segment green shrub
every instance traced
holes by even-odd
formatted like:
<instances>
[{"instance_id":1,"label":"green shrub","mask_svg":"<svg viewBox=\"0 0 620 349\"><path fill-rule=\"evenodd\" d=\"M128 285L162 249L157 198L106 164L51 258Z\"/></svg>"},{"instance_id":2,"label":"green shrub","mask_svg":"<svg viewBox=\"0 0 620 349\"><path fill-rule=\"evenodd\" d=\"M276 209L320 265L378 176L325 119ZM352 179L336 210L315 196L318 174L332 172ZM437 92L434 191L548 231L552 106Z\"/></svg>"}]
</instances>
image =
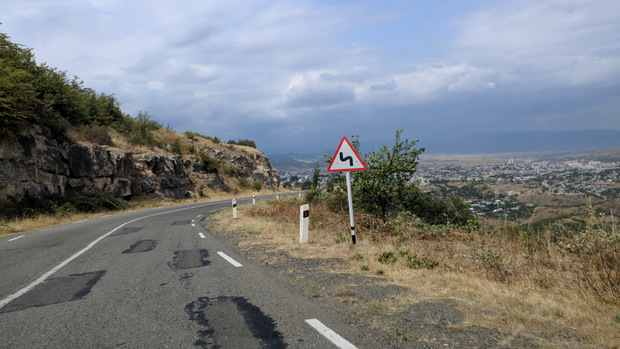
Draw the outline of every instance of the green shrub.
<instances>
[{"instance_id":1,"label":"green shrub","mask_svg":"<svg viewBox=\"0 0 620 349\"><path fill-rule=\"evenodd\" d=\"M379 257L377 260L378 260L378 262L385 264L393 264L397 261L397 257L395 256L393 252L389 251L387 252L383 252Z\"/></svg>"},{"instance_id":2,"label":"green shrub","mask_svg":"<svg viewBox=\"0 0 620 349\"><path fill-rule=\"evenodd\" d=\"M235 165L229 164L225 164L222 168L223 172L227 175L235 177L240 175L241 174L241 170L237 167Z\"/></svg>"},{"instance_id":3,"label":"green shrub","mask_svg":"<svg viewBox=\"0 0 620 349\"><path fill-rule=\"evenodd\" d=\"M173 153L177 154L181 154L182 153L180 141L180 138L177 137L173 142L170 147L170 151Z\"/></svg>"},{"instance_id":4,"label":"green shrub","mask_svg":"<svg viewBox=\"0 0 620 349\"><path fill-rule=\"evenodd\" d=\"M243 189L246 189L250 187L250 183L249 183L248 179L241 177L237 179L239 187Z\"/></svg>"},{"instance_id":5,"label":"green shrub","mask_svg":"<svg viewBox=\"0 0 620 349\"><path fill-rule=\"evenodd\" d=\"M254 181L252 185L252 188L256 191L261 191L262 187L262 183L259 181Z\"/></svg>"},{"instance_id":6,"label":"green shrub","mask_svg":"<svg viewBox=\"0 0 620 349\"><path fill-rule=\"evenodd\" d=\"M201 150L200 150L195 154L198 156L199 160L199 165L205 172L210 173L217 173L219 169L220 164L219 160L213 158L207 153Z\"/></svg>"}]
</instances>

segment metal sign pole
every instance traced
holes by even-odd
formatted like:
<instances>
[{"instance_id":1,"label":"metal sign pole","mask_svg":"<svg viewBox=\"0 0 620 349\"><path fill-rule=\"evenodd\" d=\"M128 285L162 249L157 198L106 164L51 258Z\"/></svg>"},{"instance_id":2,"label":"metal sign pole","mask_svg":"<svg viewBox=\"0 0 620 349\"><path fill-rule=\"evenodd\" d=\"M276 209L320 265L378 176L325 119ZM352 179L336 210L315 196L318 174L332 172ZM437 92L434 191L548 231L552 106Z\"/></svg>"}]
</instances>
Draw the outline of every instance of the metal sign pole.
<instances>
[{"instance_id":1,"label":"metal sign pole","mask_svg":"<svg viewBox=\"0 0 620 349\"><path fill-rule=\"evenodd\" d=\"M351 182L351 177L350 172L346 171L346 180L348 196L348 201L350 220L351 231L352 243L354 244L356 243L355 228L354 222L353 207L352 199Z\"/></svg>"}]
</instances>

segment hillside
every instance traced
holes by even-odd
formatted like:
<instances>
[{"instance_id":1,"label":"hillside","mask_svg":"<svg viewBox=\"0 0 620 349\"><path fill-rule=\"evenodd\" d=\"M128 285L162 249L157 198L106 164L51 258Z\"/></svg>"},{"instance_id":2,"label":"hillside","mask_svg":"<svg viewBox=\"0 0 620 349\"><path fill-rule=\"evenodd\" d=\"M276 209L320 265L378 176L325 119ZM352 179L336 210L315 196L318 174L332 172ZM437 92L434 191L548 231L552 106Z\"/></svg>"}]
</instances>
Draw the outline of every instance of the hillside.
<instances>
[{"instance_id":1,"label":"hillside","mask_svg":"<svg viewBox=\"0 0 620 349\"><path fill-rule=\"evenodd\" d=\"M61 143L50 136L50 130L34 124L30 129L16 136L16 142L4 141L0 146L0 206L10 206L24 199L33 198L44 199L52 195L78 194L83 195L103 194L127 200L135 198L191 197L200 196L209 190L231 191L252 187L259 190L264 187L273 189L277 187L279 176L267 158L258 150L245 146L217 143L204 137L192 134L188 137L170 130L161 129L153 131L153 139L162 144L162 148L130 145L120 134L113 132L114 140L111 146L90 142L83 137L85 133L69 132L69 140Z\"/></svg>"},{"instance_id":2,"label":"hillside","mask_svg":"<svg viewBox=\"0 0 620 349\"><path fill-rule=\"evenodd\" d=\"M152 120L148 112L140 111L133 117L123 112L114 95L97 92L85 86L79 78L44 64L37 64L32 51L10 41L6 34L0 33L0 154L0 207L4 208L4 214L22 201L74 194L78 196L103 194L109 197L120 199L199 196L210 190L234 191L240 189L278 188L279 175L264 155L253 147L254 141L242 140L223 145L217 137L209 137L193 132L177 133Z\"/></svg>"}]
</instances>

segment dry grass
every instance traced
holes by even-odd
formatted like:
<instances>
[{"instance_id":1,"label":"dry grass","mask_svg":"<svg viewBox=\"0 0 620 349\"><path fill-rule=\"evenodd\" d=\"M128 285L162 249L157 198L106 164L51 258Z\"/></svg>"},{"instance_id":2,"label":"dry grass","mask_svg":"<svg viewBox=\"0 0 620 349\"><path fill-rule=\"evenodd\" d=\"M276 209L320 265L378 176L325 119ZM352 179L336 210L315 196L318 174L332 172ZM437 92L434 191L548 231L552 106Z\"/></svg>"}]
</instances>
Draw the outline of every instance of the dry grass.
<instances>
[{"instance_id":1,"label":"dry grass","mask_svg":"<svg viewBox=\"0 0 620 349\"><path fill-rule=\"evenodd\" d=\"M240 207L239 219L233 221L230 212L218 212L214 229L221 231L255 231L242 239L242 245L267 243L297 258L342 258L347 260L350 272L373 276L380 270L387 281L416 290L398 298L393 305L398 308L422 299L435 300L446 298L454 299L466 315L466 323L491 327L501 327L515 334L528 334L551 346L564 345L571 347L620 347L620 332L617 317L620 313L620 301L612 294L600 294L583 284L576 257L543 242L550 237L541 236L533 245L504 236L456 231L428 231L410 227L405 235L390 235L369 223L369 218L356 214L358 241L356 245L350 243L347 214L334 214L323 205L311 205L309 244L299 245L299 207L301 200L289 199L252 206ZM387 252L397 259L391 263L377 260ZM431 265L430 261L439 263L431 269L424 268Z\"/></svg>"}]
</instances>

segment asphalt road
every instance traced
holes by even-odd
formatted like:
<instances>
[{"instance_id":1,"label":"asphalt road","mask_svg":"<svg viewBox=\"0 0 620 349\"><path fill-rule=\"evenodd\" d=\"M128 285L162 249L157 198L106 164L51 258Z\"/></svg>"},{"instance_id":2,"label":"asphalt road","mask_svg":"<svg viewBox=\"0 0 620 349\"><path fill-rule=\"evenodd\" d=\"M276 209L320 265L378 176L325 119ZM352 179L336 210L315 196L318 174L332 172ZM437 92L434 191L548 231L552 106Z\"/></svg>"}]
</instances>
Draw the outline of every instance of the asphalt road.
<instances>
[{"instance_id":1,"label":"asphalt road","mask_svg":"<svg viewBox=\"0 0 620 349\"><path fill-rule=\"evenodd\" d=\"M0 238L0 348L305 348L372 347L372 341L338 310L319 299L312 299L291 288L272 271L245 259L202 228L200 221L215 211L232 207L230 200L122 213L7 237ZM237 200L238 204L251 203L251 198Z\"/></svg>"}]
</instances>

